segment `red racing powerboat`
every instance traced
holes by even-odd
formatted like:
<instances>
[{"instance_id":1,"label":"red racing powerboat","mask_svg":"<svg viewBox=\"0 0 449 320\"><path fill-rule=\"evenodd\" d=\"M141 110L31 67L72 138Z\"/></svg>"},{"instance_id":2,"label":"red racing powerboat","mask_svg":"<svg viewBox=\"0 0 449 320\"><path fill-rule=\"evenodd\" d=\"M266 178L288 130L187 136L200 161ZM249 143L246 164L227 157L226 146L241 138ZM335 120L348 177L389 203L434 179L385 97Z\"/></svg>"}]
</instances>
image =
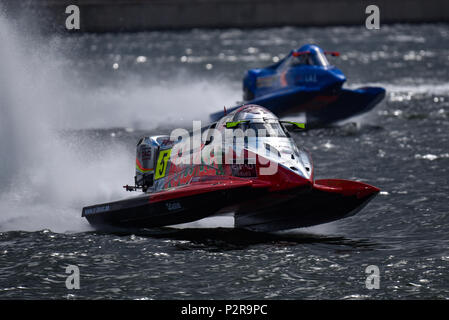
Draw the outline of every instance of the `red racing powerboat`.
<instances>
[{"instance_id":1,"label":"red racing powerboat","mask_svg":"<svg viewBox=\"0 0 449 320\"><path fill-rule=\"evenodd\" d=\"M96 228L112 227L125 228L153 228L191 222L216 215L233 213L235 227L266 232L311 226L337 220L354 215L381 191L373 186L360 182L336 179L314 179L314 169L309 153L296 145L290 135L290 131L304 128L303 124L280 120L265 108L255 105L246 105L228 114L209 126L190 132L179 130L168 136L143 137L137 145L135 186L124 186L129 191L141 191L140 195L119 201L94 205L83 208L82 215Z\"/></svg>"}]
</instances>

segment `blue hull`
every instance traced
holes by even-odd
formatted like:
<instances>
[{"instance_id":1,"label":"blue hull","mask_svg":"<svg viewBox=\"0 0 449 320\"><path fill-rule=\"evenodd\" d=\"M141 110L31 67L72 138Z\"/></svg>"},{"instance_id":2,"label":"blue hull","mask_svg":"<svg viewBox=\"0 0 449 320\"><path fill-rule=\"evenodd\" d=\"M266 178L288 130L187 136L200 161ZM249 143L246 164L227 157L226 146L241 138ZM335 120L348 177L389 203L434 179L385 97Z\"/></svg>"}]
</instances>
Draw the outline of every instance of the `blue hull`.
<instances>
[{"instance_id":1,"label":"blue hull","mask_svg":"<svg viewBox=\"0 0 449 320\"><path fill-rule=\"evenodd\" d=\"M294 88L280 93L278 92L254 99L246 102L245 104L255 104L263 106L271 111L279 117L283 117L300 113L305 113L307 120L307 129L327 126L331 124L366 112L370 110L384 98L385 94L385 89L380 87L364 87L354 90L344 89L324 91L309 91L299 88ZM210 115L211 120L215 121L224 115L222 111ZM241 106L240 105L227 110L230 112Z\"/></svg>"}]
</instances>

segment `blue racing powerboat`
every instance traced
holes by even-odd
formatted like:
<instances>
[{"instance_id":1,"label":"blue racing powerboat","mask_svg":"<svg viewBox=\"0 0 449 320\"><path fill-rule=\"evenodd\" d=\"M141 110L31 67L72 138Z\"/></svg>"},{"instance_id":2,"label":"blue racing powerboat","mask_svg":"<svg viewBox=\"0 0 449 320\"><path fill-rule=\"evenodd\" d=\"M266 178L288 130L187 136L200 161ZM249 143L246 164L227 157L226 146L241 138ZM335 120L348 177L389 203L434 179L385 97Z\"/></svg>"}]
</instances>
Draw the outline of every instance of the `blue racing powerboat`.
<instances>
[{"instance_id":1,"label":"blue racing powerboat","mask_svg":"<svg viewBox=\"0 0 449 320\"><path fill-rule=\"evenodd\" d=\"M330 64L325 55L339 56L339 52L328 52L315 45L307 44L296 50L292 50L287 56L273 65L265 68L248 70L243 80L244 102L228 110L230 112L245 104L254 104L261 105L280 117L297 114L305 114L308 128L321 127L364 113L370 110L384 98L386 89L379 87L364 87L353 90L342 88L346 78L342 71ZM223 111L210 115L213 122L223 116Z\"/></svg>"}]
</instances>

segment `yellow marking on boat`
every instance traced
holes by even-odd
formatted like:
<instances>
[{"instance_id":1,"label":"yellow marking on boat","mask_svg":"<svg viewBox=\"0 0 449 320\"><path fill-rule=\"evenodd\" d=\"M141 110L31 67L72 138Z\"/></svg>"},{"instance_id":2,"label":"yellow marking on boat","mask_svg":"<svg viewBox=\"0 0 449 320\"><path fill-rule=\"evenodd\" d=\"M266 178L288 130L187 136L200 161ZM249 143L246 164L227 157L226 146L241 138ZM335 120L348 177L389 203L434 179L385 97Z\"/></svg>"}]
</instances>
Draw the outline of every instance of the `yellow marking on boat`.
<instances>
[{"instance_id":1,"label":"yellow marking on boat","mask_svg":"<svg viewBox=\"0 0 449 320\"><path fill-rule=\"evenodd\" d=\"M166 150L162 150L159 152L155 174L154 179L158 179L164 177L166 173L167 165L168 160L170 159L171 151L173 149L168 149Z\"/></svg>"}]
</instances>

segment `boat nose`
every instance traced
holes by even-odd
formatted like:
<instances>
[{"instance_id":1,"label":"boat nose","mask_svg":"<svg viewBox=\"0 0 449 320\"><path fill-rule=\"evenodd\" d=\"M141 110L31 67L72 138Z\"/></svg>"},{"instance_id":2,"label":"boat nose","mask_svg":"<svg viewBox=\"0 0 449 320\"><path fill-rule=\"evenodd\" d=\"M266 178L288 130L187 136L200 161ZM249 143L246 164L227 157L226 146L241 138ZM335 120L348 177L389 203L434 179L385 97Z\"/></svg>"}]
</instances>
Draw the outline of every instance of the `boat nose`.
<instances>
[{"instance_id":1,"label":"boat nose","mask_svg":"<svg viewBox=\"0 0 449 320\"><path fill-rule=\"evenodd\" d=\"M380 189L376 187L366 184L362 184L364 185L360 187L360 189L357 193L357 198L366 198L371 197L377 195L380 191Z\"/></svg>"},{"instance_id":2,"label":"boat nose","mask_svg":"<svg viewBox=\"0 0 449 320\"><path fill-rule=\"evenodd\" d=\"M361 182L348 180L338 179L321 179L315 181L315 187L319 189L326 190L333 192L340 193L341 195L353 197L354 196L358 199L367 199L373 197L379 193L380 189L371 185Z\"/></svg>"},{"instance_id":3,"label":"boat nose","mask_svg":"<svg viewBox=\"0 0 449 320\"><path fill-rule=\"evenodd\" d=\"M329 69L330 73L331 74L335 81L336 82L343 84L346 80L346 78L342 71L335 67L330 70Z\"/></svg>"}]
</instances>

